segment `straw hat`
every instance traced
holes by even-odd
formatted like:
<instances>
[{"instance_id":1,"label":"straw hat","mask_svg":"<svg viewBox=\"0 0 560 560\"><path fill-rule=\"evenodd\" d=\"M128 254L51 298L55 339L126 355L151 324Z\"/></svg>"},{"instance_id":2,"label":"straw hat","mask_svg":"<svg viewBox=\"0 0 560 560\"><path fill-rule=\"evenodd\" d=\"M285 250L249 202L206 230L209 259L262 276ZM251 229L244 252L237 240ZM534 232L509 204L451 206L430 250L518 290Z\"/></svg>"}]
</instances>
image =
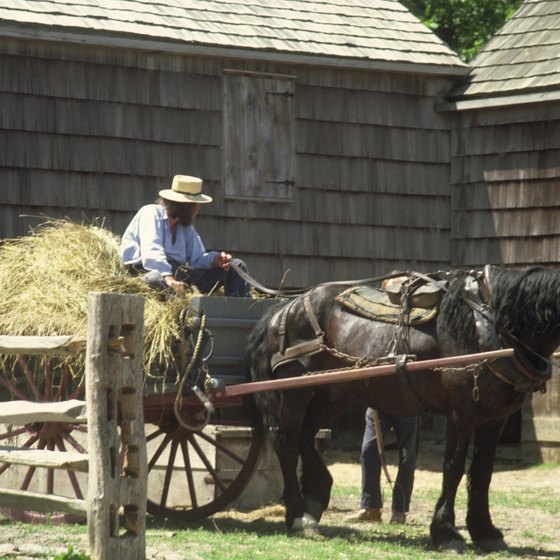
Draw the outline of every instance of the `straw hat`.
<instances>
[{"instance_id":1,"label":"straw hat","mask_svg":"<svg viewBox=\"0 0 560 560\"><path fill-rule=\"evenodd\" d=\"M213 199L209 196L202 193L202 179L195 177L183 175L176 175L173 180L171 189L166 189L159 191L159 196L170 201L190 203L207 203L212 202Z\"/></svg>"}]
</instances>

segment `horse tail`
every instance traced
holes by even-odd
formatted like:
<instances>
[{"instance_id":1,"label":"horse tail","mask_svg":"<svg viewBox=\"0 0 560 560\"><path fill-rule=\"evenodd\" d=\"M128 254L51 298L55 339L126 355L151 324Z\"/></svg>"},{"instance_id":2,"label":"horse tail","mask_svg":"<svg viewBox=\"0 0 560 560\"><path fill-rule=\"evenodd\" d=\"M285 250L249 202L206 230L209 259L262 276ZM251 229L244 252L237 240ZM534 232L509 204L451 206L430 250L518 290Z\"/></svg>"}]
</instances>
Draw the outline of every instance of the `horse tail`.
<instances>
[{"instance_id":1,"label":"horse tail","mask_svg":"<svg viewBox=\"0 0 560 560\"><path fill-rule=\"evenodd\" d=\"M273 375L267 340L268 328L270 321L280 306L275 306L265 313L249 335L246 348L246 355L251 381L264 381L272 379ZM280 398L279 393L269 391L252 395L252 418L255 429L261 429L266 436L270 435L278 425L278 414L280 407Z\"/></svg>"}]
</instances>

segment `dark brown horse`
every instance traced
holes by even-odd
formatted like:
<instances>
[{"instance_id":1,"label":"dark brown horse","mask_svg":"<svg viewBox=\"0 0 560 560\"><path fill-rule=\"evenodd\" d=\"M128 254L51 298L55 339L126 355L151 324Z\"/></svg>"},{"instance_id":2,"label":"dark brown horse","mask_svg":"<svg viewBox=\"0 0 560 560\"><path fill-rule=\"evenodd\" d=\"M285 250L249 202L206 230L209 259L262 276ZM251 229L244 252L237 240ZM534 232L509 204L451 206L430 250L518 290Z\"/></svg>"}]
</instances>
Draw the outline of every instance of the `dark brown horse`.
<instances>
[{"instance_id":1,"label":"dark brown horse","mask_svg":"<svg viewBox=\"0 0 560 560\"><path fill-rule=\"evenodd\" d=\"M473 439L473 454L468 476L468 501L467 526L474 543L487 552L506 548L501 531L493 525L489 510L489 490L497 444L507 418L520 407L527 393L544 388L551 373L550 356L560 343L560 271L542 268L511 270L488 266L478 271L453 271L438 276L446 284L437 315L432 321L410 327L402 319L393 324L364 318L344 306L335 298L349 287L335 283L322 285L270 311L255 328L248 341L248 356L253 381L297 376L366 362L373 363L382 356L412 354L419 360L475 353L509 347L515 350L514 357L462 367L398 374L361 381L266 393L255 397L265 426L277 428L276 447L283 475L287 527L292 530L315 528L329 502L332 478L314 446L314 437L319 428L326 426L356 398L366 405L392 415L419 415L428 411L447 416L447 428L442 491L437 502L430 529L433 542L437 548L465 549L466 545L456 528L454 507L457 488L464 473L469 441ZM296 472L300 457L302 471L300 480Z\"/></svg>"}]
</instances>

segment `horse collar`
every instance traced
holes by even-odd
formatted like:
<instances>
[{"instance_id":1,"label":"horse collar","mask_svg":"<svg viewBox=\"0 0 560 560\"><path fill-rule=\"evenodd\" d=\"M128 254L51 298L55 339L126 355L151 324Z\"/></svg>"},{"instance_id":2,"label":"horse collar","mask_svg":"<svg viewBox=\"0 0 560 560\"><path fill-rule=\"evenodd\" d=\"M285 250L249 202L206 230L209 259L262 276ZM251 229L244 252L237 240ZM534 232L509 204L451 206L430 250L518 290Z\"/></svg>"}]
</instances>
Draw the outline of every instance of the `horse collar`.
<instances>
[{"instance_id":1,"label":"horse collar","mask_svg":"<svg viewBox=\"0 0 560 560\"><path fill-rule=\"evenodd\" d=\"M514 336L504 332L498 333L492 316L490 312L490 303L492 295L489 279L491 266L487 265L484 269L468 275L465 279L465 287L466 299L473 311L477 336L481 351L487 351L513 347L515 351L512 357L499 358L487 364L494 375L504 382L512 386L516 392L526 393L546 390L546 382L550 379L552 370L551 364L541 356L542 369L537 367L524 357L523 346Z\"/></svg>"}]
</instances>

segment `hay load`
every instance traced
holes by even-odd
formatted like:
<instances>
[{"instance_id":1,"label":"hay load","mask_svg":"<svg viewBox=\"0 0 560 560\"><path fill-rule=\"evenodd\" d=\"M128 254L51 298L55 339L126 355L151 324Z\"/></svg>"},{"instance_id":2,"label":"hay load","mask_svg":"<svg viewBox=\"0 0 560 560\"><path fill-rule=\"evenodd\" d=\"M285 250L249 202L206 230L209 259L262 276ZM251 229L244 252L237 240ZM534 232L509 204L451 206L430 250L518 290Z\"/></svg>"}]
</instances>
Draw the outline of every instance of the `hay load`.
<instances>
[{"instance_id":1,"label":"hay load","mask_svg":"<svg viewBox=\"0 0 560 560\"><path fill-rule=\"evenodd\" d=\"M90 291L137 294L145 297L144 329L145 371L163 370L175 365L174 347L183 343L181 321L184 321L184 312L190 308L190 294L178 295L165 299L158 293L148 288L140 278L129 276L118 254L120 239L108 230L93 224L84 225L65 220L52 220L38 226L28 236L2 241L0 245L0 335L70 335L87 336L87 296Z\"/></svg>"}]
</instances>

